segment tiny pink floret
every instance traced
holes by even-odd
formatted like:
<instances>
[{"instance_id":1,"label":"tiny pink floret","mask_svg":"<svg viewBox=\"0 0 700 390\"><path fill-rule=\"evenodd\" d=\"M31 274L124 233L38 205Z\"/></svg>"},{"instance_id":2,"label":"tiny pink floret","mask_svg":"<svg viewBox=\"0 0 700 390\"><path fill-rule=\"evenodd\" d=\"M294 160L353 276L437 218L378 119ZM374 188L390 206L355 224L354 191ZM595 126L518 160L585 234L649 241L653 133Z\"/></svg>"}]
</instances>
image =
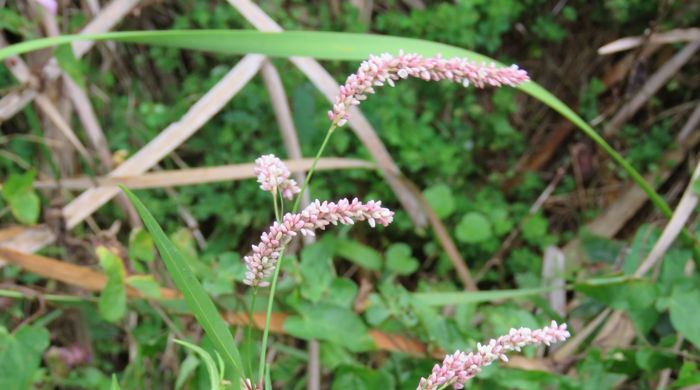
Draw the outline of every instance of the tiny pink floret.
<instances>
[{"instance_id":1,"label":"tiny pink floret","mask_svg":"<svg viewBox=\"0 0 700 390\"><path fill-rule=\"evenodd\" d=\"M529 80L527 72L514 65L507 67L498 67L493 63L479 63L458 57L447 59L443 58L439 55L427 58L417 54L405 54L401 51L396 57L387 53L377 56L371 56L368 60L363 62L356 73L349 76L344 85L340 87L340 92L336 99L332 110L328 112L329 119L339 127L343 126L349 118L350 107L357 105L375 92L374 88L388 84L393 87L395 81L412 77L430 81L446 80L461 84L465 87L472 85L478 88L508 86L516 86Z\"/></svg>"},{"instance_id":2,"label":"tiny pink floret","mask_svg":"<svg viewBox=\"0 0 700 390\"><path fill-rule=\"evenodd\" d=\"M255 166L254 171L257 176L257 180L262 190L276 194L276 191L280 191L283 197L290 200L293 199L294 195L301 191L295 180L290 179L290 171L282 161L271 153L270 155L264 155L255 160Z\"/></svg>"},{"instance_id":3,"label":"tiny pink floret","mask_svg":"<svg viewBox=\"0 0 700 390\"><path fill-rule=\"evenodd\" d=\"M565 340L570 337L566 324L559 325L553 320L550 326L534 330L527 328L511 329L509 333L496 339L492 339L484 345L478 344L476 352L468 353L457 351L453 354L446 356L441 365L435 365L430 376L421 379L416 390L435 390L451 384L455 389L464 389L464 383L479 373L481 369L499 359L505 362L509 361L505 353L512 351L520 351L523 346L542 344L548 345Z\"/></svg>"},{"instance_id":4,"label":"tiny pink floret","mask_svg":"<svg viewBox=\"0 0 700 390\"><path fill-rule=\"evenodd\" d=\"M264 287L270 285L265 279L272 275L283 247L291 241L298 234L313 236L316 229L325 230L326 226L339 224L352 225L356 221L367 221L372 228L377 224L387 226L392 222L394 213L388 209L381 206L381 201L370 201L364 204L356 198L351 201L343 199L336 203L316 200L298 214L287 213L282 219L282 223L276 222L262 235L260 244L252 246L253 250L252 254L244 258L247 270L244 282L249 285Z\"/></svg>"}]
</instances>

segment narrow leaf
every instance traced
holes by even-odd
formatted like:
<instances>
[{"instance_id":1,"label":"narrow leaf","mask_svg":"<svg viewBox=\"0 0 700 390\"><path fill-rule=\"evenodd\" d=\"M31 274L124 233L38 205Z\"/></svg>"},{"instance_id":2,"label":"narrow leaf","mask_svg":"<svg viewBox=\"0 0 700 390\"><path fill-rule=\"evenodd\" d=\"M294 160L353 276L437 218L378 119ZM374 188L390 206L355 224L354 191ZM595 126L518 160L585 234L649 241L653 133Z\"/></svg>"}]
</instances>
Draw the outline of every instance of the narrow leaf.
<instances>
[{"instance_id":1,"label":"narrow leaf","mask_svg":"<svg viewBox=\"0 0 700 390\"><path fill-rule=\"evenodd\" d=\"M240 354L226 323L221 316L214 304L190 269L183 255L168 238L152 215L138 197L125 187L120 186L133 204L151 235L170 275L178 288L181 290L190 309L199 323L211 339L216 349L235 370L233 379L238 383L238 379L243 372L241 368L241 361Z\"/></svg>"}]
</instances>

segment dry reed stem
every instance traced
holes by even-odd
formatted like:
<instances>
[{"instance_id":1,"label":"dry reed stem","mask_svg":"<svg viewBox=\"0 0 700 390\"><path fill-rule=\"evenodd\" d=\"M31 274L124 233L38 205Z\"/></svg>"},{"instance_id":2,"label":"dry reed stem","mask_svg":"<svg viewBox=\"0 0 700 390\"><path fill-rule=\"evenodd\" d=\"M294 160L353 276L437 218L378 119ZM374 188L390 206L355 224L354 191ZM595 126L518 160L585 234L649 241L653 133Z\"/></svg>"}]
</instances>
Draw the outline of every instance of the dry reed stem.
<instances>
[{"instance_id":1,"label":"dry reed stem","mask_svg":"<svg viewBox=\"0 0 700 390\"><path fill-rule=\"evenodd\" d=\"M700 28L690 28L686 29L676 29L665 32L652 34L647 38L643 36L629 37L622 38L609 43L603 46L598 49L598 54L603 55L607 55L622 51L629 50L644 44L660 45L661 44L669 44L679 42L684 42L700 41Z\"/></svg>"},{"instance_id":2,"label":"dry reed stem","mask_svg":"<svg viewBox=\"0 0 700 390\"><path fill-rule=\"evenodd\" d=\"M254 163L198 168L156 171L136 175L118 176L65 178L59 181L49 180L40 180L35 182L35 188L61 188L73 190L80 190L98 187L115 187L121 184L133 189L143 189L195 185L214 182L233 181L255 178L254 170ZM363 160L339 158L321 158L318 164L317 170L364 169L375 169L375 164ZM285 162L292 172L303 172L311 167L312 159L303 159L301 160L286 160Z\"/></svg>"},{"instance_id":3,"label":"dry reed stem","mask_svg":"<svg viewBox=\"0 0 700 390\"><path fill-rule=\"evenodd\" d=\"M191 107L180 120L170 125L134 155L110 173L110 177L129 175L137 175L146 171L189 138L210 119L223 108L228 101L257 73L265 57L258 55L247 55L211 89ZM71 229L81 222L113 197L119 193L118 187L108 187L87 190L62 209L67 228ZM37 227L26 231L20 236L10 241L0 243L0 246L17 249L21 248L35 251L52 242L55 238L52 232L45 227Z\"/></svg>"},{"instance_id":4,"label":"dry reed stem","mask_svg":"<svg viewBox=\"0 0 700 390\"><path fill-rule=\"evenodd\" d=\"M603 133L605 137L612 137L620 127L628 120L634 116L637 112L671 77L677 73L684 64L690 60L700 47L700 42L693 42L688 44L678 52L648 79L644 85L630 101L626 103L608 123Z\"/></svg>"}]
</instances>

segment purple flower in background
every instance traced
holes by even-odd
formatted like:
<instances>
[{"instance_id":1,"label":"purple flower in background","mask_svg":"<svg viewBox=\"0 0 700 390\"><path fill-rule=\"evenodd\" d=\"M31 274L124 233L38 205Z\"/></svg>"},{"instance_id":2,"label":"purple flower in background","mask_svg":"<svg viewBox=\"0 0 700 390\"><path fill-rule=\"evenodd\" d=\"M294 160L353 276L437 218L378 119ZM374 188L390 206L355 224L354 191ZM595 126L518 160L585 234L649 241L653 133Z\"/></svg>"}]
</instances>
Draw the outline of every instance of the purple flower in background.
<instances>
[{"instance_id":1,"label":"purple flower in background","mask_svg":"<svg viewBox=\"0 0 700 390\"><path fill-rule=\"evenodd\" d=\"M42 6L45 10L53 15L55 15L57 12L58 5L56 0L34 0Z\"/></svg>"}]
</instances>

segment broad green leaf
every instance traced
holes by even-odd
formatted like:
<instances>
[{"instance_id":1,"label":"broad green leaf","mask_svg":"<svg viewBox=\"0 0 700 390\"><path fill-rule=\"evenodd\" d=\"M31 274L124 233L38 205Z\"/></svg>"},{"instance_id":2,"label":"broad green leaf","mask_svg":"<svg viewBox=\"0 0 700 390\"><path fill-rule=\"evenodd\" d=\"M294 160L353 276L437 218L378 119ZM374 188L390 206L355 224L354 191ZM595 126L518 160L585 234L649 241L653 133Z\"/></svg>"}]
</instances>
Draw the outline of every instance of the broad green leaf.
<instances>
[{"instance_id":1,"label":"broad green leaf","mask_svg":"<svg viewBox=\"0 0 700 390\"><path fill-rule=\"evenodd\" d=\"M521 289L509 290L480 291L472 292L438 292L416 293L410 294L416 299L427 305L434 306L440 306L457 304L476 303L496 301L507 299L521 298L545 293L554 290L550 287L544 288Z\"/></svg>"},{"instance_id":2,"label":"broad green leaf","mask_svg":"<svg viewBox=\"0 0 700 390\"><path fill-rule=\"evenodd\" d=\"M543 238L547 235L548 223L547 219L539 214L535 214L525 220L522 226L522 235L525 240L529 243L535 245L540 244Z\"/></svg>"},{"instance_id":3,"label":"broad green leaf","mask_svg":"<svg viewBox=\"0 0 700 390\"><path fill-rule=\"evenodd\" d=\"M288 317L284 324L285 331L296 337L309 340L317 339L334 342L356 352L371 350L375 348L373 340L367 332L367 328L359 316L349 309L322 303L313 305L305 304L301 307L300 314Z\"/></svg>"},{"instance_id":4,"label":"broad green leaf","mask_svg":"<svg viewBox=\"0 0 700 390\"><path fill-rule=\"evenodd\" d=\"M381 370L374 370L362 367L354 366L341 366L336 370L331 388L331 390L343 390L347 389L360 390L393 389L395 386L393 376L386 372Z\"/></svg>"},{"instance_id":5,"label":"broad green leaf","mask_svg":"<svg viewBox=\"0 0 700 390\"><path fill-rule=\"evenodd\" d=\"M369 55L386 52L397 54L399 50L430 56L438 54L449 57L455 56L468 58L475 61L492 62L491 58L458 47L417 39L382 35L322 32L291 31L274 33L245 30L168 30L166 31L137 31L96 34L66 35L23 42L0 49L0 61L10 56L81 40L108 40L156 45L231 54L243 54L254 53L280 57L305 56L323 59L351 60L358 61L366 59ZM629 162L618 153L589 125L569 107L537 83L528 81L517 88L534 97L558 112L579 128L619 164L642 189L647 194L654 205L667 217L671 217L671 209L665 201Z\"/></svg>"},{"instance_id":6,"label":"broad green leaf","mask_svg":"<svg viewBox=\"0 0 700 390\"><path fill-rule=\"evenodd\" d=\"M323 294L329 287L334 277L332 266L332 253L324 241L319 241L304 248L301 253L301 272L303 279L301 287L301 294L312 302L316 302L320 300Z\"/></svg>"},{"instance_id":7,"label":"broad green leaf","mask_svg":"<svg viewBox=\"0 0 700 390\"><path fill-rule=\"evenodd\" d=\"M152 275L131 275L126 280L127 284L136 289L145 297L150 298L157 299L161 298L160 284L154 279Z\"/></svg>"},{"instance_id":8,"label":"broad green leaf","mask_svg":"<svg viewBox=\"0 0 700 390\"><path fill-rule=\"evenodd\" d=\"M356 363L355 356L345 348L335 343L329 342L320 342L320 362L324 368L331 370L335 370L336 367L346 364L347 365L351 365Z\"/></svg>"},{"instance_id":9,"label":"broad green leaf","mask_svg":"<svg viewBox=\"0 0 700 390\"><path fill-rule=\"evenodd\" d=\"M402 275L410 275L418 269L419 264L418 260L412 257L411 247L404 243L394 243L389 247L385 253L386 261L386 268L390 271Z\"/></svg>"},{"instance_id":10,"label":"broad green leaf","mask_svg":"<svg viewBox=\"0 0 700 390\"><path fill-rule=\"evenodd\" d=\"M0 389L7 390L24 390L32 388L32 380L41 363L42 355L49 344L49 333L45 328L28 325L23 326L13 334L9 333L6 328L0 326Z\"/></svg>"},{"instance_id":11,"label":"broad green leaf","mask_svg":"<svg viewBox=\"0 0 700 390\"><path fill-rule=\"evenodd\" d=\"M700 348L700 289L694 286L691 288L688 284L683 284L677 286L673 291L669 304L671 322L676 330L684 337L694 344L696 348Z\"/></svg>"},{"instance_id":12,"label":"broad green leaf","mask_svg":"<svg viewBox=\"0 0 700 390\"><path fill-rule=\"evenodd\" d=\"M238 383L240 376L244 373L241 367L241 361L240 354L226 323L221 316L213 302L206 293L197 279L192 272L183 255L174 244L170 241L154 218L142 202L127 188L119 186L127 195L141 217L146 227L151 234L169 273L178 289L182 291L186 302L197 320L212 341L216 349L224 358L227 364L231 365L234 370L233 377L233 383Z\"/></svg>"},{"instance_id":13,"label":"broad green leaf","mask_svg":"<svg viewBox=\"0 0 700 390\"><path fill-rule=\"evenodd\" d=\"M116 374L112 374L112 378L110 388L110 390L121 390L121 389L118 382Z\"/></svg>"},{"instance_id":14,"label":"broad green leaf","mask_svg":"<svg viewBox=\"0 0 700 390\"><path fill-rule=\"evenodd\" d=\"M352 262L364 268L371 270L381 270L381 255L376 251L370 247L353 240L347 239L339 239L334 242L334 248L335 254Z\"/></svg>"},{"instance_id":15,"label":"broad green leaf","mask_svg":"<svg viewBox=\"0 0 700 390\"><path fill-rule=\"evenodd\" d=\"M428 188L422 193L439 218L445 218L451 215L455 208L454 198L450 187L444 184L438 184Z\"/></svg>"},{"instance_id":16,"label":"broad green leaf","mask_svg":"<svg viewBox=\"0 0 700 390\"><path fill-rule=\"evenodd\" d=\"M473 244L488 240L492 235L492 227L490 222L483 214L476 212L469 212L463 216L455 231L457 239L463 242Z\"/></svg>"},{"instance_id":17,"label":"broad green leaf","mask_svg":"<svg viewBox=\"0 0 700 390\"><path fill-rule=\"evenodd\" d=\"M351 308L358 292L358 287L351 279L343 278L334 278L328 289L328 293L325 299L326 302L345 308Z\"/></svg>"},{"instance_id":18,"label":"broad green leaf","mask_svg":"<svg viewBox=\"0 0 700 390\"><path fill-rule=\"evenodd\" d=\"M96 250L100 264L107 277L107 282L100 294L98 306L100 314L104 319L111 322L115 322L121 319L126 313L126 299L125 270L121 258L105 247L100 246Z\"/></svg>"},{"instance_id":19,"label":"broad green leaf","mask_svg":"<svg viewBox=\"0 0 700 390\"><path fill-rule=\"evenodd\" d=\"M30 225L35 224L38 220L40 212L40 201L38 196L33 187L34 180L36 175L36 171L30 170L23 174L11 174L8 179L3 185L2 192L3 197L7 202L13 215L19 222Z\"/></svg>"},{"instance_id":20,"label":"broad green leaf","mask_svg":"<svg viewBox=\"0 0 700 390\"><path fill-rule=\"evenodd\" d=\"M693 385L700 384L700 370L695 362L688 361L683 364L678 374L678 379L673 383L672 388L681 388L690 387Z\"/></svg>"},{"instance_id":21,"label":"broad green leaf","mask_svg":"<svg viewBox=\"0 0 700 390\"><path fill-rule=\"evenodd\" d=\"M657 300L658 294L658 286L650 281L641 279L625 279L624 277L606 284L582 283L577 284L576 289L577 290L612 308L627 311L630 317L642 334L648 332L656 322L659 314L654 304Z\"/></svg>"},{"instance_id":22,"label":"broad green leaf","mask_svg":"<svg viewBox=\"0 0 700 390\"><path fill-rule=\"evenodd\" d=\"M131 231L129 238L128 251L129 258L145 262L149 262L155 260L155 247L152 238L148 232L142 228L138 227Z\"/></svg>"},{"instance_id":23,"label":"broad green leaf","mask_svg":"<svg viewBox=\"0 0 700 390\"><path fill-rule=\"evenodd\" d=\"M592 262L604 262L612 265L618 258L621 252L626 246L624 242L613 240L592 234L591 232L584 228L580 234L581 244L582 248L588 259Z\"/></svg>"},{"instance_id":24,"label":"broad green leaf","mask_svg":"<svg viewBox=\"0 0 700 390\"><path fill-rule=\"evenodd\" d=\"M210 354L205 350L200 347L188 342L181 340L175 339L174 342L183 346L193 351L204 363L208 373L209 377L209 390L221 390L221 385L219 368Z\"/></svg>"},{"instance_id":25,"label":"broad green leaf","mask_svg":"<svg viewBox=\"0 0 700 390\"><path fill-rule=\"evenodd\" d=\"M84 76L85 72L79 60L75 56L71 45L63 45L56 48L55 55L58 64L69 77L81 88L85 88Z\"/></svg>"}]
</instances>

